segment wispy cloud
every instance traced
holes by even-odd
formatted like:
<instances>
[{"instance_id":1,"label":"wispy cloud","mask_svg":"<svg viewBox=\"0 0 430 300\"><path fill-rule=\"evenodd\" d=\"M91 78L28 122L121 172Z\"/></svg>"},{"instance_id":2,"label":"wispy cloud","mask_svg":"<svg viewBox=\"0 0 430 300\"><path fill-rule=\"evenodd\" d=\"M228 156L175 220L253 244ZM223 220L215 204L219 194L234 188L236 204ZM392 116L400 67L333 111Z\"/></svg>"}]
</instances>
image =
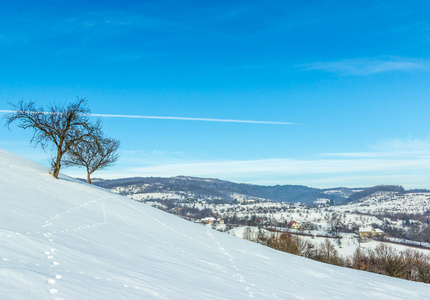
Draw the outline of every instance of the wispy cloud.
<instances>
[{"instance_id":1,"label":"wispy cloud","mask_svg":"<svg viewBox=\"0 0 430 300\"><path fill-rule=\"evenodd\" d=\"M411 71L418 70L430 70L430 62L420 59L395 57L393 56L383 56L385 57L373 58L361 58L327 62L316 62L302 65L299 67L309 70L317 70L345 75L365 75L376 74L386 72Z\"/></svg>"},{"instance_id":2,"label":"wispy cloud","mask_svg":"<svg viewBox=\"0 0 430 300\"><path fill-rule=\"evenodd\" d=\"M392 139L388 139L371 146L371 149L378 151L386 151L388 150L403 151L426 152L430 154L430 137L426 137L428 138L420 139L416 138L403 140L398 138Z\"/></svg>"},{"instance_id":3,"label":"wispy cloud","mask_svg":"<svg viewBox=\"0 0 430 300\"><path fill-rule=\"evenodd\" d=\"M128 167L122 170L105 171L100 177L113 178L139 176L153 176L168 177L181 175L223 179L241 182L272 184L303 184L316 187L355 186L385 184L402 184L411 188L416 187L428 187L430 176L428 172L430 165L430 157L420 157L407 159L383 158L335 159L318 159L308 160L286 159L270 159L239 161L235 160L229 161L207 161L200 162L192 161L180 163L161 163L154 165L138 167Z\"/></svg>"},{"instance_id":4,"label":"wispy cloud","mask_svg":"<svg viewBox=\"0 0 430 300\"><path fill-rule=\"evenodd\" d=\"M369 147L371 151L367 152L355 152L333 153L323 153L322 156L336 157L341 158L389 158L422 157L430 157L430 138L426 138L424 139L409 139L405 140L399 139L390 139L382 141Z\"/></svg>"},{"instance_id":5,"label":"wispy cloud","mask_svg":"<svg viewBox=\"0 0 430 300\"><path fill-rule=\"evenodd\" d=\"M112 178L138 176L154 176L167 177L181 175L214 178L258 184L300 184L317 187L353 186L369 186L381 184L400 184L408 188L429 188L430 176L428 172L430 168L430 148L426 148L427 140L412 140L408 141L392 140L381 143L376 146L382 151L349 153L326 153L310 159L290 159L286 158L247 160L205 160L201 161L185 156L177 156L173 159L167 159L169 155L165 155L154 163L152 160L142 164L131 164L120 169L105 172L99 177ZM395 150L391 145L399 145ZM123 158L128 155L124 153Z\"/></svg>"},{"instance_id":6,"label":"wispy cloud","mask_svg":"<svg viewBox=\"0 0 430 300\"><path fill-rule=\"evenodd\" d=\"M241 174L279 174L290 175L323 174L357 173L360 172L376 172L393 171L405 168L414 169L428 169L430 166L430 158L422 158L418 159L406 159L402 160L388 159L333 160L303 160L281 159L252 160L248 161L228 161L206 162L187 163L162 165L132 169L133 173L138 172L178 175L183 173L193 175L206 174L212 176L218 174L222 175Z\"/></svg>"}]
</instances>

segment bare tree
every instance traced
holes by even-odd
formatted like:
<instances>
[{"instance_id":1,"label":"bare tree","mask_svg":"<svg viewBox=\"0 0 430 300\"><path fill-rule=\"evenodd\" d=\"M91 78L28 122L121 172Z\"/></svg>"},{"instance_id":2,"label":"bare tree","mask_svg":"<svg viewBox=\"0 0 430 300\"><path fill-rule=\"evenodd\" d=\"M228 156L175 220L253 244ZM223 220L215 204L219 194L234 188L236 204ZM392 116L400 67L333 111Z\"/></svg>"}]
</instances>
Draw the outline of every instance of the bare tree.
<instances>
[{"instance_id":1,"label":"bare tree","mask_svg":"<svg viewBox=\"0 0 430 300\"><path fill-rule=\"evenodd\" d=\"M395 249L391 246L387 245L383 243L381 243L374 248L373 255L374 259L379 272L386 275L394 277L402 277L405 270L405 262L402 256L397 253Z\"/></svg>"},{"instance_id":2,"label":"bare tree","mask_svg":"<svg viewBox=\"0 0 430 300\"><path fill-rule=\"evenodd\" d=\"M305 239L301 238L298 236L292 236L293 240L295 241L298 246L300 255L309 258L314 259L317 255L317 250L313 244L313 243Z\"/></svg>"},{"instance_id":3,"label":"bare tree","mask_svg":"<svg viewBox=\"0 0 430 300\"><path fill-rule=\"evenodd\" d=\"M328 263L338 265L343 265L343 263L342 259L338 254L337 250L328 238L326 238L320 245L318 249L318 255L317 260L319 260Z\"/></svg>"},{"instance_id":4,"label":"bare tree","mask_svg":"<svg viewBox=\"0 0 430 300\"><path fill-rule=\"evenodd\" d=\"M252 241L254 240L253 237L253 231L251 227L248 227L244 230L243 235L243 239L250 240L248 241Z\"/></svg>"},{"instance_id":5,"label":"bare tree","mask_svg":"<svg viewBox=\"0 0 430 300\"><path fill-rule=\"evenodd\" d=\"M33 129L33 135L30 143L35 146L39 145L45 150L50 145L55 146L56 150L56 155L52 162L52 173L55 178L58 178L59 173L61 166L61 161L64 154L74 145L80 141L92 135L96 130L98 126L89 123L88 117L90 110L87 105L87 99L78 99L74 102L67 105L50 104L46 110L43 106L37 108L34 102L25 102L21 100L17 105L13 105L13 112L5 115L6 125L10 129L10 124L15 121L19 122L18 127L24 129Z\"/></svg>"},{"instance_id":6,"label":"bare tree","mask_svg":"<svg viewBox=\"0 0 430 300\"><path fill-rule=\"evenodd\" d=\"M268 246L277 250L297 255L300 255L300 251L299 247L296 242L289 233L281 233L283 234L271 236L268 240Z\"/></svg>"},{"instance_id":7,"label":"bare tree","mask_svg":"<svg viewBox=\"0 0 430 300\"><path fill-rule=\"evenodd\" d=\"M98 134L86 137L86 138L71 146L65 156L64 163L67 166L72 166L85 167L87 172L87 180L90 185L91 183L91 174L97 170L103 169L113 165L118 160L119 156L117 151L120 145L118 140L103 137L99 129Z\"/></svg>"}]
</instances>

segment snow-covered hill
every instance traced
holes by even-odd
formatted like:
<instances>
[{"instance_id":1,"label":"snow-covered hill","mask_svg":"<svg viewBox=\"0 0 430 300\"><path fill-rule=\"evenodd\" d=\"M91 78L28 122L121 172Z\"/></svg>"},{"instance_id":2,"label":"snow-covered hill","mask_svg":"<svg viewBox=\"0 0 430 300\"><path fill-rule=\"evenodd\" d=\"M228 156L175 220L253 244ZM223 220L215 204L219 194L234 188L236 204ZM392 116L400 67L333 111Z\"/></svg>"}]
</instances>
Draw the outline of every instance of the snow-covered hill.
<instances>
[{"instance_id":1,"label":"snow-covered hill","mask_svg":"<svg viewBox=\"0 0 430 300\"><path fill-rule=\"evenodd\" d=\"M311 188L306 186L294 185L284 185L268 186L237 183L216 179L180 176L167 178L159 177L142 177L124 178L111 180L97 179L93 181L94 184L128 196L138 200L181 199L185 201L206 200L226 202L234 202L238 200L258 200L280 202L299 202L307 204L312 204L316 199L324 198L339 203L343 201L355 191L347 188L321 189Z\"/></svg>"},{"instance_id":2,"label":"snow-covered hill","mask_svg":"<svg viewBox=\"0 0 430 300\"><path fill-rule=\"evenodd\" d=\"M412 282L325 264L284 253L198 225L105 190L79 182L64 175L58 181L49 175L46 168L4 151L0 149L0 299L250 299L427 299L430 292L430 285Z\"/></svg>"},{"instance_id":3,"label":"snow-covered hill","mask_svg":"<svg viewBox=\"0 0 430 300\"><path fill-rule=\"evenodd\" d=\"M339 206L333 208L334 210L345 211L351 211L370 214L397 213L421 214L430 211L430 193L410 193L388 192L377 192L361 199L357 202Z\"/></svg>"}]
</instances>

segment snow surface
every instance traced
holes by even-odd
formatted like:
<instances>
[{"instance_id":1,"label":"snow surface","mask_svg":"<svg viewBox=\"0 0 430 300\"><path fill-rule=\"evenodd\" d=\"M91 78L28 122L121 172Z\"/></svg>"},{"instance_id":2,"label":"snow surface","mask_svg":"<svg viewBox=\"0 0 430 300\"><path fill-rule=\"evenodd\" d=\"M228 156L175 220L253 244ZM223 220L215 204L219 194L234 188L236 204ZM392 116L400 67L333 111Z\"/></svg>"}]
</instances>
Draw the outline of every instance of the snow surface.
<instances>
[{"instance_id":1,"label":"snow surface","mask_svg":"<svg viewBox=\"0 0 430 300\"><path fill-rule=\"evenodd\" d=\"M413 214L422 214L429 210L430 210L430 193L410 193L388 192L377 192L362 199L358 202L349 204L330 207L334 210L341 211L352 211L376 215L379 214L384 214L388 212L393 213L399 213L403 212Z\"/></svg>"},{"instance_id":2,"label":"snow surface","mask_svg":"<svg viewBox=\"0 0 430 300\"><path fill-rule=\"evenodd\" d=\"M429 299L430 285L412 282L325 264L284 253L201 226L97 187L82 183L63 175L57 180L50 176L46 168L0 149L0 299L258 299Z\"/></svg>"}]
</instances>

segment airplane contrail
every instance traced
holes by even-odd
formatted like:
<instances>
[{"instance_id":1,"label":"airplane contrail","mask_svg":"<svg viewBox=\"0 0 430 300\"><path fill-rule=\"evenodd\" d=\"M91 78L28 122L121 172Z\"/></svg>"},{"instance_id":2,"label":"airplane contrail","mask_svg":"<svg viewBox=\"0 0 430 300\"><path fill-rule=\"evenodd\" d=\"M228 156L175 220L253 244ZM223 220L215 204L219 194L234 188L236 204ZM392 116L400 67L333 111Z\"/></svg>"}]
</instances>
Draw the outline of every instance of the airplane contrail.
<instances>
[{"instance_id":1,"label":"airplane contrail","mask_svg":"<svg viewBox=\"0 0 430 300\"><path fill-rule=\"evenodd\" d=\"M261 124L284 125L297 125L297 123L286 122L266 121L246 120L226 119L204 118L179 117L163 116L156 116L134 115L130 115L108 114L89 114L89 116L97 117L116 118L121 118L144 119L151 119L174 120L196 121L217 122L221 122L240 123ZM0 110L0 113L13 113L13 110Z\"/></svg>"},{"instance_id":2,"label":"airplane contrail","mask_svg":"<svg viewBox=\"0 0 430 300\"><path fill-rule=\"evenodd\" d=\"M242 123L267 124L284 125L295 125L295 123L285 122L265 121L245 120L225 119L203 118L180 117L158 116L131 115L125 115L103 114L91 114L91 116L105 117L122 118L128 118L149 119L153 119L176 120L199 121L217 122L221 122Z\"/></svg>"}]
</instances>

